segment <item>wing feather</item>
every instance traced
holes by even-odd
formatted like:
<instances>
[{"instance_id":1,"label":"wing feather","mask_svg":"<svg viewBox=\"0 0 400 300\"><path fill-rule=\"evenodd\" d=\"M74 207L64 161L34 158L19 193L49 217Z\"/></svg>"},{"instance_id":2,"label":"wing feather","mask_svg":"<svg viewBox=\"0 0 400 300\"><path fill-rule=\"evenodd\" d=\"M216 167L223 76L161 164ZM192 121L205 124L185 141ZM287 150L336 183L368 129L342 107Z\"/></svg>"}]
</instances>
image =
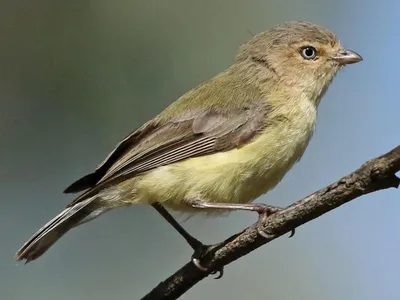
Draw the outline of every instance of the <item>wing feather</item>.
<instances>
[{"instance_id":1,"label":"wing feather","mask_svg":"<svg viewBox=\"0 0 400 300\"><path fill-rule=\"evenodd\" d=\"M155 168L191 158L228 150L242 146L257 135L265 126L265 121L268 110L267 105L260 105L261 102L226 113L213 109L192 114L192 116L170 121L163 124L157 124L157 119L151 123L147 123L122 141L93 173L86 176L71 185L66 192L92 188L72 202L74 203L84 200L98 190L112 183L146 172ZM91 186L87 186L90 182Z\"/></svg>"}]
</instances>

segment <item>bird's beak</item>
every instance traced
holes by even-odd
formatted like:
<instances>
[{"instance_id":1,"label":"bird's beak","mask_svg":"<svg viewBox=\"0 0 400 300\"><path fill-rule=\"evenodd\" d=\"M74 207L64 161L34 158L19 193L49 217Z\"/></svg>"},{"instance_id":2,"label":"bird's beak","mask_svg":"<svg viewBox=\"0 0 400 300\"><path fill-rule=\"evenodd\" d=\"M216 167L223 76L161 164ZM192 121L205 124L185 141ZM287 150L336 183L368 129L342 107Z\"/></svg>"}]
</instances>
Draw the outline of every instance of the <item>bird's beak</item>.
<instances>
[{"instance_id":1,"label":"bird's beak","mask_svg":"<svg viewBox=\"0 0 400 300\"><path fill-rule=\"evenodd\" d=\"M336 56L333 57L333 60L337 62L341 65L344 65L356 63L361 61L364 59L359 54L354 51L346 49L343 49L339 51Z\"/></svg>"}]
</instances>

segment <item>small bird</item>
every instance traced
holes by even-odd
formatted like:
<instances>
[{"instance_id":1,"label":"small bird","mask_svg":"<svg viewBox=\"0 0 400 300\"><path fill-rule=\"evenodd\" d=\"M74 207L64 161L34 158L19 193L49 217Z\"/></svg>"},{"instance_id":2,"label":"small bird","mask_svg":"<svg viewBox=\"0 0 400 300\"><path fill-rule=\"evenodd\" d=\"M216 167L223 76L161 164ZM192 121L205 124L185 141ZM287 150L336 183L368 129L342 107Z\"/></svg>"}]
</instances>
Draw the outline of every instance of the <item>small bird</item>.
<instances>
[{"instance_id":1,"label":"small bird","mask_svg":"<svg viewBox=\"0 0 400 300\"><path fill-rule=\"evenodd\" d=\"M233 64L221 73L184 94L159 114L124 138L99 166L91 173L76 181L66 189L65 193L83 192L60 213L41 228L26 242L16 254L16 258L28 262L38 258L69 230L92 219L113 208L138 204L151 204L186 240L197 253L209 249L183 229L172 217L166 208L181 212L192 213L204 212L214 214L235 210L256 211L259 215L260 229L270 214L276 212L280 208L251 202L275 187L296 162L300 160L313 134L317 116L317 108L334 77L343 66L361 61L362 57L355 52L344 48L333 33L320 26L305 21L295 21L281 24L254 36L240 48ZM194 256L193 261L197 267L204 270L199 261L200 255ZM259 229L260 236L266 234Z\"/></svg>"}]
</instances>

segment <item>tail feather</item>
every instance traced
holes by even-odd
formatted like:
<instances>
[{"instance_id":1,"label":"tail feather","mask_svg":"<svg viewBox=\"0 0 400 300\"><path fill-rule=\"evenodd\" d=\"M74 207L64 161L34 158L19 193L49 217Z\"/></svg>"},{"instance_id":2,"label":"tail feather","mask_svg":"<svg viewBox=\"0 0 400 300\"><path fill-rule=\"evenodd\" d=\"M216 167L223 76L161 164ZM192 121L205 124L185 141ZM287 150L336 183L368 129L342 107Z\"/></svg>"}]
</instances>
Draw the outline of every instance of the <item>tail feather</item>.
<instances>
[{"instance_id":1,"label":"tail feather","mask_svg":"<svg viewBox=\"0 0 400 300\"><path fill-rule=\"evenodd\" d=\"M16 260L26 260L26 263L36 259L44 253L60 238L68 231L74 227L87 220L90 215L98 209L98 207L94 207L93 203L94 197L79 202L72 206L68 207L38 230L18 251L16 254Z\"/></svg>"}]
</instances>

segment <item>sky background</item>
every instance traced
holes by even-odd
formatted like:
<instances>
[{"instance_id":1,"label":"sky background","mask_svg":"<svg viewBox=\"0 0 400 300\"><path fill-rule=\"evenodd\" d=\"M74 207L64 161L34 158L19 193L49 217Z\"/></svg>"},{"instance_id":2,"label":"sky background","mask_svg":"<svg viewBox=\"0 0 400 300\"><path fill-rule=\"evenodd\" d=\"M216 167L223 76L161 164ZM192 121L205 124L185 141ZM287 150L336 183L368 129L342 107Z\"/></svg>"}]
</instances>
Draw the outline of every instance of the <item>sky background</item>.
<instances>
[{"instance_id":1,"label":"sky background","mask_svg":"<svg viewBox=\"0 0 400 300\"><path fill-rule=\"evenodd\" d=\"M337 76L321 104L316 132L304 157L273 191L258 201L285 206L336 180L357 168L365 161L392 149L400 143L399 122L399 71L400 67L398 29L400 25L400 2L392 0L372 1L270 0L224 0L202 1L175 0L111 1L22 1L0 0L0 7L0 266L0 298L6 300L29 299L97 299L138 299L188 261L192 251L172 228L150 207L140 206L113 211L68 233L41 258L25 266L13 259L16 250L40 227L72 200L74 196L62 194L62 190L76 179L92 171L121 138L156 114L186 91L223 70L232 63L238 46L250 38L251 33L263 31L280 22L291 20L307 20L325 26L335 32L345 46L360 53L365 58L362 63L349 66ZM360 198L301 227L292 239L283 237L226 267L222 280L206 279L184 295L181 299L255 299L398 300L398 279L400 275L400 200L400 191L390 189ZM204 243L216 243L256 221L253 213L238 212L222 218L210 219L195 217L182 224Z\"/></svg>"}]
</instances>

